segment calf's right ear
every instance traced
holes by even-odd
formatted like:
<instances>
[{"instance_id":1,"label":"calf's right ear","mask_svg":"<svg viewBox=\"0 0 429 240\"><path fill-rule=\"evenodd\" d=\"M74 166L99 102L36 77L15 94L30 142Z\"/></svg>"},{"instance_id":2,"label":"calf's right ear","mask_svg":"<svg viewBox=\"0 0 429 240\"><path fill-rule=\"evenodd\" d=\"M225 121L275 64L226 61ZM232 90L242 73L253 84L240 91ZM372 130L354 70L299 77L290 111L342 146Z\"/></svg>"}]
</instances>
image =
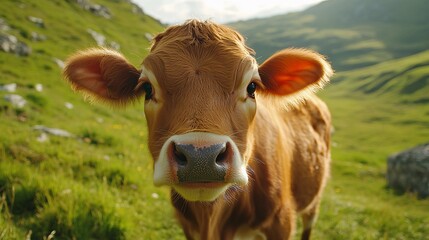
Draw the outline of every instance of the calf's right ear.
<instances>
[{"instance_id":1,"label":"calf's right ear","mask_svg":"<svg viewBox=\"0 0 429 240\"><path fill-rule=\"evenodd\" d=\"M140 97L145 91L137 88L140 72L132 65L120 54L112 50L98 48L94 48L78 52L69 58L66 63L63 73L65 77L71 85L74 90L84 93L93 100L98 100L105 101L114 105L123 104Z\"/></svg>"},{"instance_id":2,"label":"calf's right ear","mask_svg":"<svg viewBox=\"0 0 429 240\"><path fill-rule=\"evenodd\" d=\"M259 68L259 72L266 91L271 94L285 96L310 91L315 91L324 86L329 80L333 73L333 71L330 65L321 54L305 49L285 49L278 52L263 63Z\"/></svg>"}]
</instances>

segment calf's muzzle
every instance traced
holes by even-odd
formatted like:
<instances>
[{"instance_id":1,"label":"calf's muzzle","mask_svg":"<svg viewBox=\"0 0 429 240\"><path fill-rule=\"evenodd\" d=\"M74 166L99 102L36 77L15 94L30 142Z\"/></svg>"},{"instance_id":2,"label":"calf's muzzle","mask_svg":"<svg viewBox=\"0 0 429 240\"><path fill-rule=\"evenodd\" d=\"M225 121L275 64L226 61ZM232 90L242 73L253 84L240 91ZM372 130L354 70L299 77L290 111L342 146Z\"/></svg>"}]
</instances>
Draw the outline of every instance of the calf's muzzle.
<instances>
[{"instance_id":1,"label":"calf's muzzle","mask_svg":"<svg viewBox=\"0 0 429 240\"><path fill-rule=\"evenodd\" d=\"M179 183L201 183L220 182L224 182L233 154L230 142L221 142L203 146L190 143L185 144L172 141L169 150L169 154L175 165L176 163L177 175Z\"/></svg>"}]
</instances>

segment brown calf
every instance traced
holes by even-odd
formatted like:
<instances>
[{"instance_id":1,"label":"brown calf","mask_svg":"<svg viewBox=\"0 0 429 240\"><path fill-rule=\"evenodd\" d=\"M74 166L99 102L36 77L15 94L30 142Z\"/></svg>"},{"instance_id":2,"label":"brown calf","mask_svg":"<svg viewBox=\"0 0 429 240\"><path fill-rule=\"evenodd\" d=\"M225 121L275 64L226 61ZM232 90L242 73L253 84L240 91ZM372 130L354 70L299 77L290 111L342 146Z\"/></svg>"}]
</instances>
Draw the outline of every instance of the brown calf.
<instances>
[{"instance_id":1,"label":"brown calf","mask_svg":"<svg viewBox=\"0 0 429 240\"><path fill-rule=\"evenodd\" d=\"M149 146L154 162L154 185L170 185L173 204L187 239L291 239L294 229L296 215L301 214L304 225L302 239L308 239L317 214L322 191L329 173L330 151L330 115L326 105L311 93L324 85L332 74L331 67L322 56L312 51L300 49L286 49L278 52L258 67L251 49L246 46L242 36L230 28L209 22L190 20L184 24L170 27L164 32L155 37L150 53L142 63L142 69L138 70L117 52L105 49L91 49L77 53L68 60L64 74L75 90L82 91L92 98L115 104L123 104L143 96L149 134Z\"/></svg>"}]
</instances>

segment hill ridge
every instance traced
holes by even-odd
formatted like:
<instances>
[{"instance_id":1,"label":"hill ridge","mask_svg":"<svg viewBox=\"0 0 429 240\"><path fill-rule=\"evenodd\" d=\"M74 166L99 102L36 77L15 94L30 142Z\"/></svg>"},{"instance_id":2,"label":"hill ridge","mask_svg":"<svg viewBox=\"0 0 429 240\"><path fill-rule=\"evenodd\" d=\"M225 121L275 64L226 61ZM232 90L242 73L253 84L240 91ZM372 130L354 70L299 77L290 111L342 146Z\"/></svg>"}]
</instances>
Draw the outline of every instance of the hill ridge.
<instances>
[{"instance_id":1,"label":"hill ridge","mask_svg":"<svg viewBox=\"0 0 429 240\"><path fill-rule=\"evenodd\" d=\"M230 25L237 29L245 35L250 46L255 49L261 60L265 59L274 52L287 47L308 47L327 55L336 69L340 71L360 68L388 60L412 55L429 48L429 42L425 39L429 39L429 15L425 13L429 6L429 2L424 0L415 0L412 4L398 0L365 1L351 0L328 0L301 12L292 13L270 17L232 23Z\"/></svg>"}]
</instances>

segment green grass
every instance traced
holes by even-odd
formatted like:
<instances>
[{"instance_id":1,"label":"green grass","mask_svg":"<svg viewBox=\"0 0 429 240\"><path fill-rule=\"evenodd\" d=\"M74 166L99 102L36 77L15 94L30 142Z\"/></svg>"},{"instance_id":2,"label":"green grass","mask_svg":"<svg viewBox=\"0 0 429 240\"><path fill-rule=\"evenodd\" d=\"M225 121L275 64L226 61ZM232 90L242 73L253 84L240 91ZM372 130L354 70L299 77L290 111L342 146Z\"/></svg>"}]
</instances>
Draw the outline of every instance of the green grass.
<instances>
[{"instance_id":1,"label":"green grass","mask_svg":"<svg viewBox=\"0 0 429 240\"><path fill-rule=\"evenodd\" d=\"M322 204L322 211L316 233L318 239L426 239L429 233L429 201L417 198L415 194L408 193L403 195L398 195L392 190L387 188L385 178L387 157L392 154L417 145L428 142L429 130L429 109L427 103L418 103L427 98L428 84L422 86L412 94L402 92L416 78L421 79L429 69L425 64L429 58L429 51L417 55L402 59L384 63L363 69L339 73L330 85L320 94L330 107L333 117L333 123L335 130L333 137L333 148L332 177ZM382 77L387 72L394 76L386 85L370 92L365 88L366 84L375 85L379 82L384 82ZM421 64L419 68L413 68L417 63Z\"/></svg>"},{"instance_id":2,"label":"green grass","mask_svg":"<svg viewBox=\"0 0 429 240\"><path fill-rule=\"evenodd\" d=\"M32 47L33 52L28 58L0 52L0 84L16 82L18 86L16 94L23 96L29 103L19 110L3 100L4 92L0 92L0 239L42 239L52 235L56 239L184 239L182 232L174 219L167 188L155 188L152 183L152 162L147 146L147 134L142 103L138 102L124 110L89 104L71 90L61 78L61 71L52 58L64 59L75 50L95 46L95 42L85 30L90 28L102 33L110 40L121 44L121 51L138 67L150 44L143 34L160 32L164 27L149 16L132 14L129 2L115 0L93 1L108 6L114 17L110 20L95 16L68 1L58 0L47 1L37 0L18 1L6 0L0 4L0 16L13 27L9 32ZM398 195L386 187L385 175L387 155L428 141L429 131L428 87L427 83L429 52L355 71L339 72L331 85L320 94L330 107L334 118L333 153L332 176L324 196L319 220L314 233L316 239L425 239L429 233L429 201L417 199L414 194ZM337 39L350 41L361 36L362 32L354 30L323 31L323 35L317 37L318 29L313 26L295 32L295 37L311 36L318 42L330 37L334 44ZM76 137L70 138L50 136L48 142L37 142L40 132L33 129L36 124L67 130ZM384 55L384 41L362 39L363 44L348 43L348 50L368 53L369 48ZM32 30L45 35L49 38L44 42L32 42L28 37ZM39 28L26 19L30 15L44 19L46 28ZM297 26L313 22L314 18L308 15L293 23ZM34 86L41 82L45 89L41 92L35 91ZM276 24L266 30L276 34ZM73 103L74 109L64 107L65 102Z\"/></svg>"},{"instance_id":3,"label":"green grass","mask_svg":"<svg viewBox=\"0 0 429 240\"><path fill-rule=\"evenodd\" d=\"M78 95L72 92L61 76L61 70L52 59L56 57L63 60L76 50L96 46L95 42L86 31L91 28L105 35L109 41L117 41L121 46L121 50L137 67L147 53L149 45L144 33L159 33L164 27L147 15L136 15L131 12L132 5L124 1L91 1L108 6L114 17L110 20L95 16L79 7L71 1L2 1L0 15L12 28L9 32L30 45L33 51L28 58L0 52L0 84L15 82L19 85L16 94L23 96L29 103L23 108L18 110L3 100L4 92L0 93L0 239L24 239L28 234L34 239L46 238L51 234L57 239L180 239L181 231L173 219L173 212L170 206L168 189L156 188L152 185L152 164L146 145L146 129L142 106L137 104L126 110L113 109L98 105L91 106ZM37 142L40 132L32 129L36 124L67 130L76 137L69 139L51 136L47 142ZM34 42L26 38L32 30L45 35L49 38L44 42ZM46 28L40 28L27 20L27 16L39 17L45 21ZM33 87L38 83L43 84L44 90L39 93ZM65 102L73 103L74 109L68 109L64 107ZM151 193L157 193L159 198L153 198Z\"/></svg>"}]
</instances>

